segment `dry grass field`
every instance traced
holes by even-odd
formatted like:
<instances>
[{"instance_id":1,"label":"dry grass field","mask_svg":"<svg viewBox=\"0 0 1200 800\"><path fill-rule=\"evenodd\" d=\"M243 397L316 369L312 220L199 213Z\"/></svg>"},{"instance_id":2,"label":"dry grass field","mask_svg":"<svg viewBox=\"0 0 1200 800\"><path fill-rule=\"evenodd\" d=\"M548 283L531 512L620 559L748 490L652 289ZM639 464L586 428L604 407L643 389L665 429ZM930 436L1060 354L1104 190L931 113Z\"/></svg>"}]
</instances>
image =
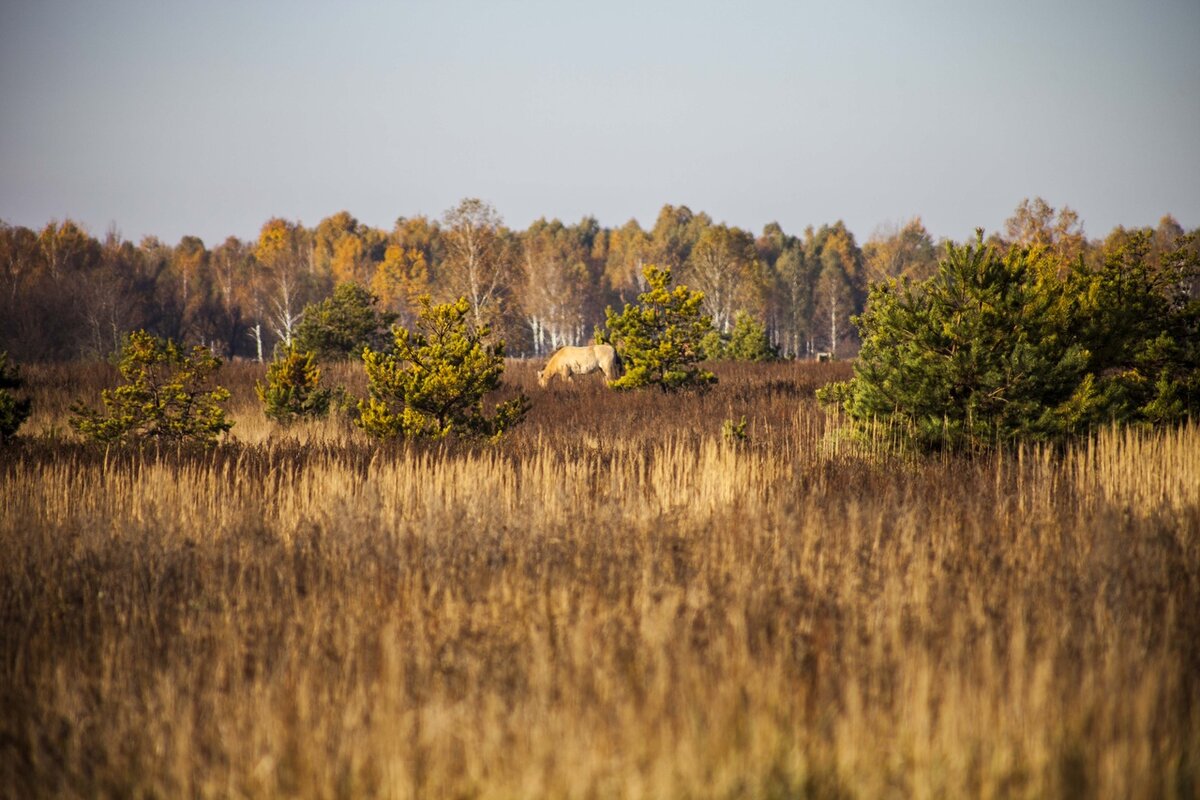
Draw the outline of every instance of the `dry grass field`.
<instances>
[{"instance_id":1,"label":"dry grass field","mask_svg":"<svg viewBox=\"0 0 1200 800\"><path fill-rule=\"evenodd\" d=\"M532 364L512 363L506 377L535 400L529 420L498 446L377 446L339 419L282 431L263 419L251 390L258 366L226 366L221 380L233 390L234 441L207 452L106 452L74 443L64 431L71 399L96 396L113 374L108 366L26 368L37 406L22 444L0 455L0 795L11 797L629 798L1196 797L1200 789L1200 425L1153 433L1104 432L1063 452L1035 449L983 457L915 457L845 437L812 400L813 388L845 373L845 365L724 366L718 388L703 397L611 393L592 380L539 392ZM747 416L749 440L726 442L721 423ZM333 376L361 391L362 379L346 367Z\"/></svg>"}]
</instances>

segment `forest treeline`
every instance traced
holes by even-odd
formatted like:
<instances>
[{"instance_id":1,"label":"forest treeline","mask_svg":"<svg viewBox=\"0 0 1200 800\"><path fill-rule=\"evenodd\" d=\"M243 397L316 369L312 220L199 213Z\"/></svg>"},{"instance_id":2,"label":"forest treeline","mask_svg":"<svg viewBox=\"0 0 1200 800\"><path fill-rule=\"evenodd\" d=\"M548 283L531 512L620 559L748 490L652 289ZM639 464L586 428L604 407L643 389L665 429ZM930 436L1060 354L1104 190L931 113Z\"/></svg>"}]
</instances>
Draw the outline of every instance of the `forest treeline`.
<instances>
[{"instance_id":1,"label":"forest treeline","mask_svg":"<svg viewBox=\"0 0 1200 800\"><path fill-rule=\"evenodd\" d=\"M277 342L290 343L308 305L328 298L338 285L351 281L369 289L402 325L413 322L421 294L440 301L466 297L474 322L491 324L513 355L542 355L560 346L587 342L610 304L619 307L645 289L643 267L648 263L670 268L680 281L705 293L704 308L718 331L728 333L739 311L758 318L782 356L795 357L825 351L847 356L858 347L850 317L862 311L870 283L896 275L922 279L933 273L942 250L918 218L875 233L862 245L841 221L791 234L771 222L758 234L721 223L686 206L664 205L649 230L632 220L620 227L604 228L591 216L572 224L541 218L522 231L508 228L491 204L467 198L436 220L423 216L398 219L390 231L365 225L343 210L310 227L277 217L267 221L253 242L231 236L213 247L191 235L172 245L149 236L134 244L113 229L98 238L72 220L52 221L39 230L0 223L0 347L21 362L105 357L118 350L129 331L141 329L182 342L205 345L221 356L268 360ZM1039 198L1023 201L991 241L1002 246L1044 244L1066 259L1098 263L1134 231L1119 226L1101 240L1088 239L1075 211L1054 208ZM1185 230L1167 215L1151 232L1152 256L1169 251Z\"/></svg>"}]
</instances>

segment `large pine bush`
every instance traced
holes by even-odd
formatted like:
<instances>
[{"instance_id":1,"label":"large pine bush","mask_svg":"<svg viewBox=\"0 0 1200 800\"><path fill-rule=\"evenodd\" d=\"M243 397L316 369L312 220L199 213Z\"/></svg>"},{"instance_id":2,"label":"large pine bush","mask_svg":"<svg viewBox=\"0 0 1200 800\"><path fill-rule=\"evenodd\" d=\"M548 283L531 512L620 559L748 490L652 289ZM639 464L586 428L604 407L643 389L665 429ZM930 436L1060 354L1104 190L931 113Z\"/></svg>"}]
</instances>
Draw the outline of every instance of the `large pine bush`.
<instances>
[{"instance_id":1,"label":"large pine bush","mask_svg":"<svg viewBox=\"0 0 1200 800\"><path fill-rule=\"evenodd\" d=\"M387 327L397 318L395 313L377 310L378 298L367 289L353 282L337 285L332 296L322 301L305 307L301 321L296 330L294 345L299 352L312 351L320 361L343 360L359 355L364 347L379 347L387 340Z\"/></svg>"},{"instance_id":2,"label":"large pine bush","mask_svg":"<svg viewBox=\"0 0 1200 800\"><path fill-rule=\"evenodd\" d=\"M1196 300L1185 292L1197 259L1186 255L1189 241L1158 265L1149 264L1146 238L1137 234L1107 257L1101 269L1089 270L1080 262L1067 266L1042 248L1013 248L1004 253L982 243L948 247L935 276L921 283L892 280L873 286L864 314L856 318L863 344L852 380L822 390L824 400L841 403L853 421L891 421L915 443L928 448L978 448L1020 440L1056 440L1113 422L1166 422L1197 412L1200 369Z\"/></svg>"}]
</instances>

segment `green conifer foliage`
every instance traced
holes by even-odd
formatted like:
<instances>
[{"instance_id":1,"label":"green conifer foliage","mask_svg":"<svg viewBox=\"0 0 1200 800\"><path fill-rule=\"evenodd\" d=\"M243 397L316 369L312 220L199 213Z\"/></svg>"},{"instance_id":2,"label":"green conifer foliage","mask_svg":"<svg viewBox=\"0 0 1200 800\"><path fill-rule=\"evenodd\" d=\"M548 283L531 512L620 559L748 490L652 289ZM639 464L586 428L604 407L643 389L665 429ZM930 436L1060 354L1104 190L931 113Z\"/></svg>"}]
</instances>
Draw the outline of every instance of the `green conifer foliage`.
<instances>
[{"instance_id":1,"label":"green conifer foliage","mask_svg":"<svg viewBox=\"0 0 1200 800\"><path fill-rule=\"evenodd\" d=\"M1180 285L1178 274L1159 279L1137 243L1112 254L1104 267L1092 273L1080 262L1065 268L1057 256L1040 247L1013 248L1003 255L980 239L974 245L949 246L935 276L921 283L892 280L874 285L865 312L855 320L863 342L853 380L826 388L818 394L824 401L841 403L853 421L881 420L897 424L910 440L925 448L977 449L1020 440L1053 441L1113 422L1163 422L1197 411L1198 362L1195 346L1195 302L1172 296L1172 287Z\"/></svg>"},{"instance_id":2,"label":"green conifer foliage","mask_svg":"<svg viewBox=\"0 0 1200 800\"><path fill-rule=\"evenodd\" d=\"M734 323L730 333L723 334L713 330L704 336L701 342L701 349L706 360L722 360L752 362L774 361L779 358L778 348L772 346L765 326L749 312L739 311L734 314Z\"/></svg>"},{"instance_id":3,"label":"green conifer foliage","mask_svg":"<svg viewBox=\"0 0 1200 800\"><path fill-rule=\"evenodd\" d=\"M727 356L728 337L723 335L714 329L709 331L701 340L700 345L700 350L703 355L703 360L714 361L725 360Z\"/></svg>"},{"instance_id":4,"label":"green conifer foliage","mask_svg":"<svg viewBox=\"0 0 1200 800\"><path fill-rule=\"evenodd\" d=\"M778 350L772 346L765 326L753 315L744 311L740 311L735 314L733 327L724 350L724 357L730 360L753 362L771 361L778 359Z\"/></svg>"},{"instance_id":5,"label":"green conifer foliage","mask_svg":"<svg viewBox=\"0 0 1200 800\"><path fill-rule=\"evenodd\" d=\"M70 425L85 438L102 443L138 443L148 441L177 443L192 442L210 444L233 426L226 418L222 404L231 396L227 389L217 386L209 389L210 379L222 361L205 348L197 346L188 353L174 341L156 337L144 331L131 332L121 352L119 370L126 383L102 393L103 411L89 409L81 403L75 404Z\"/></svg>"},{"instance_id":6,"label":"green conifer foliage","mask_svg":"<svg viewBox=\"0 0 1200 800\"><path fill-rule=\"evenodd\" d=\"M294 344L300 352L311 351L322 361L347 359L361 352L364 347L379 347L386 339L386 328L397 318L395 313L377 311L378 298L368 290L352 281L337 285L332 296L321 302L311 304L304 309L302 319L296 331Z\"/></svg>"},{"instance_id":7,"label":"green conifer foliage","mask_svg":"<svg viewBox=\"0 0 1200 800\"><path fill-rule=\"evenodd\" d=\"M18 398L14 392L21 389L23 383L16 365L9 365L8 354L0 350L0 446L11 440L20 426L28 417L31 411L31 401L27 398Z\"/></svg>"},{"instance_id":8,"label":"green conifer foliage","mask_svg":"<svg viewBox=\"0 0 1200 800\"><path fill-rule=\"evenodd\" d=\"M1200 411L1200 298L1195 281L1200 274L1200 254L1195 233L1181 238L1174 249L1165 253L1157 264L1151 256L1152 235L1148 230L1135 232L1104 254L1103 264L1093 273L1078 267L1071 276L1077 298L1071 335L1087 343L1091 352L1089 371L1094 374L1098 391L1104 399L1106 415L1113 420L1156 423L1171 422Z\"/></svg>"},{"instance_id":9,"label":"green conifer foliage","mask_svg":"<svg viewBox=\"0 0 1200 800\"><path fill-rule=\"evenodd\" d=\"M716 376L697 365L704 357L703 341L712 330L711 319L702 313L703 293L682 285L671 288L671 270L649 265L643 270L649 289L638 297L638 303L626 305L619 315L610 308L606 309L606 325L602 338L616 347L625 365L625 374L610 385L616 389L629 389L654 385L665 391L689 388L703 388L716 383Z\"/></svg>"},{"instance_id":10,"label":"green conifer foliage","mask_svg":"<svg viewBox=\"0 0 1200 800\"><path fill-rule=\"evenodd\" d=\"M255 388L267 417L283 424L289 424L302 417L324 417L328 412L332 395L331 389L320 387L321 372L313 352L302 352L293 347L283 349L268 367L266 382L256 382Z\"/></svg>"},{"instance_id":11,"label":"green conifer foliage","mask_svg":"<svg viewBox=\"0 0 1200 800\"><path fill-rule=\"evenodd\" d=\"M421 297L416 331L397 326L393 328L394 347L386 352L364 349L363 358L369 382L369 397L360 403L359 426L375 437L440 438L448 436L497 438L520 422L530 407L524 394L497 405L490 417L484 414L482 396L500 386L503 369L503 342L489 343L490 329L486 326L476 327L469 323L470 305L463 297L453 303L432 305L428 296Z\"/></svg>"}]
</instances>

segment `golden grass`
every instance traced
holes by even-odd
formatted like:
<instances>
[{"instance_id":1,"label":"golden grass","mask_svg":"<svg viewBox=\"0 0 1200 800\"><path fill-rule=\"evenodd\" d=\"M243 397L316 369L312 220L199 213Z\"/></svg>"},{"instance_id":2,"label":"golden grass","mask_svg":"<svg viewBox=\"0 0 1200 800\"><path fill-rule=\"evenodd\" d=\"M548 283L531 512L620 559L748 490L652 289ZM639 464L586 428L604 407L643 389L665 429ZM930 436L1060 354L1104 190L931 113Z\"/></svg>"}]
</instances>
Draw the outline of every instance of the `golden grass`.
<instances>
[{"instance_id":1,"label":"golden grass","mask_svg":"<svg viewBox=\"0 0 1200 800\"><path fill-rule=\"evenodd\" d=\"M808 398L838 367L724 367L721 386L707 396L611 395L592 381L537 394L531 366L514 362L508 375L536 400L529 422L498 447L377 447L337 420L280 432L255 415L250 366L230 373L239 441L207 452L107 453L44 436L0 457L0 794L7 796L396 797L1195 797L1200 773L1200 426L1153 433L1106 431L1062 453L1036 448L983 458L911 458L829 436L829 421ZM66 428L48 395L69 384L97 393L104 372L27 370L41 404L34 434ZM749 418L750 442L734 446L719 435L723 418Z\"/></svg>"}]
</instances>

